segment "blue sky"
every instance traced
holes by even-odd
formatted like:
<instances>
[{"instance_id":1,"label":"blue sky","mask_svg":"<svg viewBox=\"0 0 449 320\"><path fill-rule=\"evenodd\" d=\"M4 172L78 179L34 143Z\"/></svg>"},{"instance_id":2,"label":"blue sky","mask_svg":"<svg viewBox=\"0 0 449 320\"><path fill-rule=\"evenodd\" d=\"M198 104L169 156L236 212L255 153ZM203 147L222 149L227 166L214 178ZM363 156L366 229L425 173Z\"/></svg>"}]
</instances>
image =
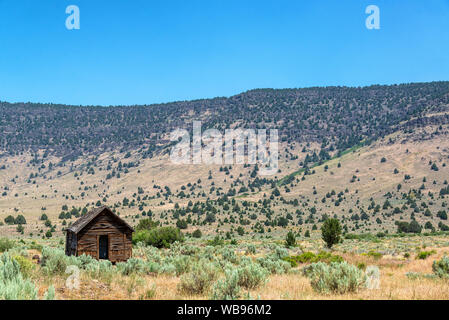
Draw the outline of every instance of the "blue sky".
<instances>
[{"instance_id":1,"label":"blue sky","mask_svg":"<svg viewBox=\"0 0 449 320\"><path fill-rule=\"evenodd\" d=\"M92 105L146 104L233 95L253 88L293 88L313 86L341 85L356 86L442 80L449 80L449 0L324 1L276 0L164 0L156 1L44 0L0 0L0 100L12 102L24 101ZM372 3L380 8L380 30L368 30L365 26L365 8ZM80 8L80 30L67 30L65 7L74 4Z\"/></svg>"}]
</instances>

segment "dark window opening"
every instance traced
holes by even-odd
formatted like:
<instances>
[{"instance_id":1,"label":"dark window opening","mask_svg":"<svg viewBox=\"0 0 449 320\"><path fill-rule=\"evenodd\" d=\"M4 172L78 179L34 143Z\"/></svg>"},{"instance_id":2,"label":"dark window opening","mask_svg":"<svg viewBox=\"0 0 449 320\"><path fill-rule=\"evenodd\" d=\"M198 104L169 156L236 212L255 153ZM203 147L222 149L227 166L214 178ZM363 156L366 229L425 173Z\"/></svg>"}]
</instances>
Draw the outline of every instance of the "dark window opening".
<instances>
[{"instance_id":1,"label":"dark window opening","mask_svg":"<svg viewBox=\"0 0 449 320\"><path fill-rule=\"evenodd\" d=\"M108 243L109 245L108 236L106 235L101 235L99 239L99 259L108 259Z\"/></svg>"}]
</instances>

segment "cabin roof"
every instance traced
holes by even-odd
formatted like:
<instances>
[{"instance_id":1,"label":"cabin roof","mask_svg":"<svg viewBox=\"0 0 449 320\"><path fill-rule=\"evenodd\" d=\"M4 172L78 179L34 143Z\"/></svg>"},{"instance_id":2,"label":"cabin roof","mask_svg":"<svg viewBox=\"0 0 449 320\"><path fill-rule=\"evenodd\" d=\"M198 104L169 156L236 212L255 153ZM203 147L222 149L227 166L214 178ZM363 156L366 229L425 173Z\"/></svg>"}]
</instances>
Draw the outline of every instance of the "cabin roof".
<instances>
[{"instance_id":1,"label":"cabin roof","mask_svg":"<svg viewBox=\"0 0 449 320\"><path fill-rule=\"evenodd\" d=\"M118 222L124 225L128 228L133 232L134 232L134 230L127 222L122 219L108 208L107 206L104 206L97 208L90 211L84 215L72 224L67 230L73 232L77 234L82 230L95 218L101 213L106 210L109 214L113 216Z\"/></svg>"}]
</instances>

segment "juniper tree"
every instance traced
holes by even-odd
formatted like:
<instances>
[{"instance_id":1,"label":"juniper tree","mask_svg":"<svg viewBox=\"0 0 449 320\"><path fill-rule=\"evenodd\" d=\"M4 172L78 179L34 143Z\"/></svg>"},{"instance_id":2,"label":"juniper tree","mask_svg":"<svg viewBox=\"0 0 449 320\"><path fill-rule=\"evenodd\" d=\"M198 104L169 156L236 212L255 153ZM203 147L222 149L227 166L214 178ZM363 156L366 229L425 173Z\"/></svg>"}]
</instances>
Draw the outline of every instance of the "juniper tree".
<instances>
[{"instance_id":1,"label":"juniper tree","mask_svg":"<svg viewBox=\"0 0 449 320\"><path fill-rule=\"evenodd\" d=\"M342 227L341 227L340 223L337 219L331 218L333 219L327 219L324 223L321 229L322 233L322 238L325 242L328 248L332 248L333 245L339 243L341 240Z\"/></svg>"},{"instance_id":2,"label":"juniper tree","mask_svg":"<svg viewBox=\"0 0 449 320\"><path fill-rule=\"evenodd\" d=\"M296 240L295 236L292 231L289 231L286 237L285 243L286 247L292 247L296 245Z\"/></svg>"}]
</instances>

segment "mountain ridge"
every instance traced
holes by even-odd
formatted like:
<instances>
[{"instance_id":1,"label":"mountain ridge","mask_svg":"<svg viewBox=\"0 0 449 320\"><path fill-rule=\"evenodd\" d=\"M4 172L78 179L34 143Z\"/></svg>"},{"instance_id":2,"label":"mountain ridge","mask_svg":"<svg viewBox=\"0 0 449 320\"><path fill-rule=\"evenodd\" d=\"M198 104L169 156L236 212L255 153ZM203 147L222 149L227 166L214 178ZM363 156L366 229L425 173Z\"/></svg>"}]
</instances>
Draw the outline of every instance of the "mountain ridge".
<instances>
[{"instance_id":1,"label":"mountain ridge","mask_svg":"<svg viewBox=\"0 0 449 320\"><path fill-rule=\"evenodd\" d=\"M74 154L95 154L116 148L132 150L144 145L150 149L149 153L162 149L156 145L166 140L166 136L176 128L191 129L191 121L202 120L205 128L215 128L221 130L229 128L238 121L245 128L275 128L279 130L281 140L291 142L322 141L327 140L328 148L343 150L351 147L364 139L375 139L390 133L401 122L425 113L447 111L449 103L449 82L430 82L395 85L376 85L365 87L315 87L296 89L256 89L226 98L205 99L152 105L103 107L93 106L82 107L54 104L10 103L0 102L0 130L4 133L0 139L0 147L4 153L13 154L30 150L34 152L40 149L47 149L49 153L64 157Z\"/></svg>"}]
</instances>

